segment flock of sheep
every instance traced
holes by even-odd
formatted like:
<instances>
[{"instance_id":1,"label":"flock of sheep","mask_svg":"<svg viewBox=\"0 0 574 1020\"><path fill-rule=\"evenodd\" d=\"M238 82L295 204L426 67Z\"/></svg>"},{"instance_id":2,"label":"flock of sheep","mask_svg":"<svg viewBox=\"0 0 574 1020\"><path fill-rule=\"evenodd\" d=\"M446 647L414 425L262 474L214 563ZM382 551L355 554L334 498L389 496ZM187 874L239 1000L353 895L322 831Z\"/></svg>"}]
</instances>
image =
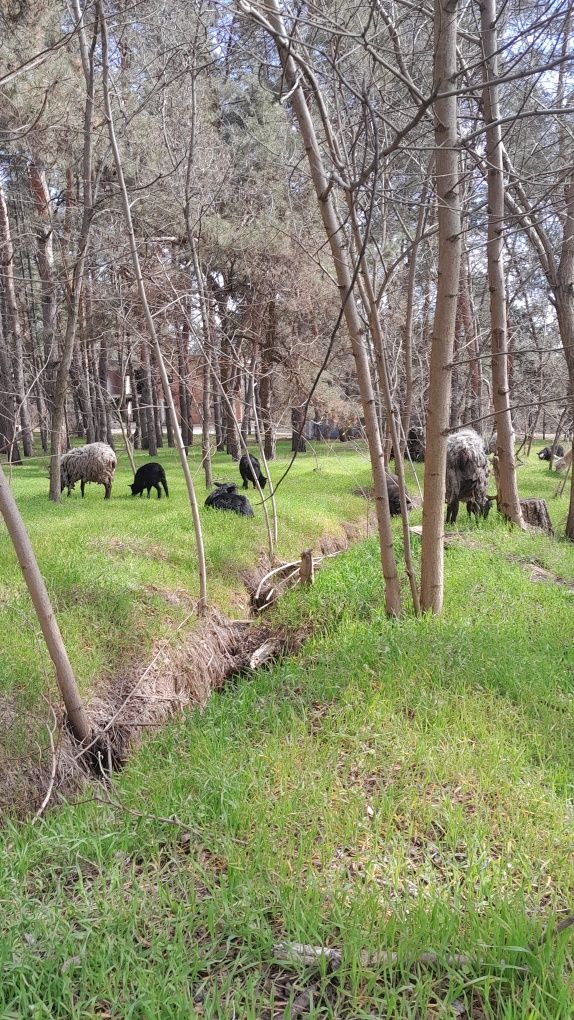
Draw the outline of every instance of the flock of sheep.
<instances>
[{"instance_id":1,"label":"flock of sheep","mask_svg":"<svg viewBox=\"0 0 574 1020\"><path fill-rule=\"evenodd\" d=\"M486 518L495 499L487 494L489 463L483 440L473 429L465 428L449 436L447 442L446 488L447 522L455 524L460 502L466 503L468 515ZM117 465L116 455L109 445L99 442L70 450L61 459L61 492L67 487L69 495L79 481L83 498L86 483L91 482L103 485L105 489L105 499L110 499L113 476ZM204 505L212 508L231 511L242 516L253 517L253 510L246 496L238 493L236 484L215 482L215 490L208 495ZM159 463L143 464L137 471L131 485L132 495L142 495L145 488L149 499L152 487L156 489L159 500L162 488L169 495L165 471ZM238 464L244 490L248 488L249 482L262 491L268 479L262 474L257 457L245 453ZM568 468L572 461L572 448L565 456L563 447L557 445L554 451L546 446L537 456L542 460L551 460L555 469L561 471ZM400 515L399 489L396 477L387 472L387 490L391 515ZM408 509L412 507L412 501L408 500Z\"/></svg>"},{"instance_id":2,"label":"flock of sheep","mask_svg":"<svg viewBox=\"0 0 574 1020\"><path fill-rule=\"evenodd\" d=\"M69 496L79 481L83 499L86 484L90 482L103 485L105 489L105 499L110 499L112 482L117 463L115 452L109 445L101 442L95 442L69 451L61 458L61 493L67 488ZM242 516L254 516L252 508L247 497L237 492L237 485L230 483L216 483L214 491L208 495L204 505L221 510L230 510ZM159 500L162 486L167 498L169 493L165 471L160 463L151 462L143 465L136 471L134 482L130 484L132 495L142 495L145 488L149 499L152 487L156 489ZM250 481L261 489L265 487L267 480L262 474L258 459L252 455L244 454L239 463L239 469L243 482L243 488L247 489Z\"/></svg>"}]
</instances>

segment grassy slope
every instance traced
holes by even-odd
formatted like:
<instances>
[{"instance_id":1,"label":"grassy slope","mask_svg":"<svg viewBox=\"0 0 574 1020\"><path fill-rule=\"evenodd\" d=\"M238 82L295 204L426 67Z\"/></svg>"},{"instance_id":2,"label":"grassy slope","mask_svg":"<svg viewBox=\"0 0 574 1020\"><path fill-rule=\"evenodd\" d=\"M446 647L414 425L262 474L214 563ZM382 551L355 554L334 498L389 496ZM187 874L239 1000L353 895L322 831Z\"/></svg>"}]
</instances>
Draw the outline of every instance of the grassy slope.
<instances>
[{"instance_id":1,"label":"grassy slope","mask_svg":"<svg viewBox=\"0 0 574 1020\"><path fill-rule=\"evenodd\" d=\"M49 504L46 460L41 458L14 470L14 491L50 592L74 669L84 693L96 682L113 676L134 658L144 662L154 639L172 630L194 607L190 597L197 596L197 558L185 485L174 451L161 450L158 457L166 469L171 498L132 498L127 485L133 479L126 456L120 454L111 500L105 502L102 487L89 485L83 501L78 489L59 505ZM353 477L366 482L369 472L366 458L341 444L320 451L320 473L311 452L298 458L280 489L280 556L295 555L323 535L338 532L342 521L360 519L365 513L365 502L352 494ZM39 628L33 625L28 595L6 532L0 527L0 632L2 636L0 691L19 692L21 705L34 705L50 681L49 660L43 650ZM201 508L209 575L209 595L214 604L232 615L245 615L245 595L241 573L257 562L259 550L266 548L266 533L260 508L253 521ZM214 476L220 480L240 480L237 466L224 454L214 457ZM271 474L277 481L289 461L289 444L282 442ZM206 497L197 449L190 455L201 505ZM258 494L250 490L252 504L258 503ZM138 455L137 463L146 462L146 454Z\"/></svg>"},{"instance_id":2,"label":"grassy slope","mask_svg":"<svg viewBox=\"0 0 574 1020\"><path fill-rule=\"evenodd\" d=\"M202 716L193 713L151 740L117 780L117 794L124 806L181 819L188 835L165 823L89 803L51 813L39 828L7 829L2 850L11 866L0 869L0 902L6 907L1 955L0 1017L263 1018L267 1009L312 986L311 1017L383 1017L564 1018L572 1016L572 964L570 935L552 937L534 954L526 952L546 923L574 904L572 841L574 594L564 586L532 583L525 563L536 560L565 577L574 578L574 547L513 533L493 518L477 531L460 522L470 542L447 550L447 598L442 619L385 621L376 543L366 542L324 568L311 592L288 599L279 612L284 621L311 617L322 631L299 656L215 696ZM280 939L342 946L345 959L336 983L301 970L272 970L271 944ZM565 503L549 499L557 481L535 462L521 471L521 494L547 494L555 519L565 516ZM360 967L359 954L364 948L398 950L400 963L391 971ZM436 970L410 971L407 960L430 947L445 958ZM446 956L459 950L474 960L468 970L447 965ZM526 962L531 967L526 977L512 967ZM296 1016L289 1006L276 1015Z\"/></svg>"}]
</instances>

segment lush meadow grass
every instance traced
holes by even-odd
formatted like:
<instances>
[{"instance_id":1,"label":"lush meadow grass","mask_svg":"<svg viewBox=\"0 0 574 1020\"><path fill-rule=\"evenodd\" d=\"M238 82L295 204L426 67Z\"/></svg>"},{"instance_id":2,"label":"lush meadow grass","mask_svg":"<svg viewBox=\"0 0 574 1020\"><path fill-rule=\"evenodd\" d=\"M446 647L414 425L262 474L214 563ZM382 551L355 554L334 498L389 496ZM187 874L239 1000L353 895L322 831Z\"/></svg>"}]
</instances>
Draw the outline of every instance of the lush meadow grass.
<instances>
[{"instance_id":1,"label":"lush meadow grass","mask_svg":"<svg viewBox=\"0 0 574 1020\"><path fill-rule=\"evenodd\" d=\"M184 480L174 450L160 449L158 459L166 466L170 499L132 497L127 484L133 479L127 456L120 451L111 500L104 502L102 486L88 485L83 501L78 488L58 505L48 501L47 461L41 457L13 470L13 491L30 534L78 680L84 694L113 677L134 660L144 662L156 638L170 634L193 611L198 591L196 548ZM297 555L324 535L342 535L341 522L365 519L365 502L351 491L370 476L365 452L338 445L321 447L316 461L311 451L298 457L278 493L280 556ZM24 706L34 706L49 682L50 668L21 573L5 530L0 527L0 633L3 639L0 666L0 694L8 692ZM198 446L190 454L201 510L209 578L209 598L214 605L233 616L246 616L247 599L242 573L257 564L261 552L266 550L266 533L257 491L249 490L257 517L246 519L204 508L205 488ZM241 482L237 466L221 454L214 456L214 478ZM277 481L290 460L289 444L282 442L271 475ZM137 465L148 460L146 454L137 454Z\"/></svg>"},{"instance_id":2,"label":"lush meadow grass","mask_svg":"<svg viewBox=\"0 0 574 1020\"><path fill-rule=\"evenodd\" d=\"M386 621L376 541L365 542L325 566L312 589L290 595L276 613L277 621L293 627L310 619L316 632L299 657L237 682L212 699L204 713L191 712L149 741L116 778L112 795L120 807L84 803L50 812L39 826L7 826L0 849L0 911L4 911L0 958L0 1017L94 1018L263 1018L267 1016L329 1018L565 1018L573 1016L572 942L570 934L542 933L574 906L574 871L572 859L574 594L566 585L531 581L532 564L574 579L574 546L511 531L493 515L477 529L463 514L457 528L460 537L446 552L446 604L442 618ZM338 946L344 961L335 978L325 972L275 966L272 945L283 940ZM565 516L567 499L553 500L557 479L534 459L520 469L521 494L546 497L557 528ZM362 951L396 951L397 963L389 969L361 964ZM438 966L412 969L412 961L429 948L438 953ZM304 990L307 1004L302 1014L291 1004ZM182 577L173 563L163 585ZM448 960L455 952L468 956L468 966ZM183 829L152 816L177 817Z\"/></svg>"}]
</instances>

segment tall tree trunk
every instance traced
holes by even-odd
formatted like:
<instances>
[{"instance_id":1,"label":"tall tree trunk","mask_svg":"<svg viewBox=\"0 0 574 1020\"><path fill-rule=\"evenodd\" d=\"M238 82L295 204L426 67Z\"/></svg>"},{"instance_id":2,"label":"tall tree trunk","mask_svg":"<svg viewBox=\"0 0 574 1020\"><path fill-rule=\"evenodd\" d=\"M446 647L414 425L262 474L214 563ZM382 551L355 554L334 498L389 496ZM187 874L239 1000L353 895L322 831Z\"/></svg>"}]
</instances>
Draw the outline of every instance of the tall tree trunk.
<instances>
[{"instance_id":1,"label":"tall tree trunk","mask_svg":"<svg viewBox=\"0 0 574 1020\"><path fill-rule=\"evenodd\" d=\"M56 322L57 312L53 246L53 230L51 216L51 200L44 169L38 161L34 160L29 167L31 192L33 197L37 218L36 234L37 246L36 250L41 289L43 348L45 375L46 400L48 413L50 418L53 410L53 393L55 382L55 369L58 353L56 347Z\"/></svg>"},{"instance_id":2,"label":"tall tree trunk","mask_svg":"<svg viewBox=\"0 0 574 1020\"><path fill-rule=\"evenodd\" d=\"M131 258L137 283L139 297L160 373L165 399L170 408L181 466L186 483L197 547L199 580L199 589L198 614L203 615L207 608L207 575L201 523L195 490L182 439L166 369L153 317L149 305L143 278L131 213L129 196L123 171L123 167L115 133L109 88L109 46L106 20L102 0L96 0L96 7L99 15L101 28L103 76L102 81L105 108L110 142L120 190L122 207L128 236Z\"/></svg>"},{"instance_id":3,"label":"tall tree trunk","mask_svg":"<svg viewBox=\"0 0 574 1020\"><path fill-rule=\"evenodd\" d=\"M190 419L191 421L189 393L187 383L187 355L189 339L189 327L187 323L184 323L179 337L178 352L179 396L181 430L183 443L186 449L190 447Z\"/></svg>"},{"instance_id":4,"label":"tall tree trunk","mask_svg":"<svg viewBox=\"0 0 574 1020\"><path fill-rule=\"evenodd\" d=\"M5 298L7 332L12 355L13 376L21 426L23 451L26 457L32 456L33 452L32 430L24 374L24 358L22 332L14 281L14 254L7 203L3 187L0 181L0 267Z\"/></svg>"},{"instance_id":5,"label":"tall tree trunk","mask_svg":"<svg viewBox=\"0 0 574 1020\"><path fill-rule=\"evenodd\" d=\"M556 301L556 309L561 339L568 369L569 383L569 393L571 420L574 421L574 173L570 172L564 186L565 200L565 214L563 224L563 236L560 259L557 274ZM574 469L571 476L570 500L565 533L570 540L574 542Z\"/></svg>"},{"instance_id":6,"label":"tall tree trunk","mask_svg":"<svg viewBox=\"0 0 574 1020\"><path fill-rule=\"evenodd\" d=\"M142 394L143 412L146 420L145 441L142 436L142 441L145 447L147 447L150 457L157 457L157 445L155 425L152 403L152 381L150 357L150 352L147 342L143 341L141 345L141 349L143 373L143 387Z\"/></svg>"},{"instance_id":7,"label":"tall tree trunk","mask_svg":"<svg viewBox=\"0 0 574 1020\"><path fill-rule=\"evenodd\" d=\"M303 434L304 422L304 407L301 405L291 407L292 440L291 447L292 452L305 452L306 448L306 442Z\"/></svg>"},{"instance_id":8,"label":"tall tree trunk","mask_svg":"<svg viewBox=\"0 0 574 1020\"><path fill-rule=\"evenodd\" d=\"M163 447L163 436L161 414L161 405L155 377L155 373L152 373L151 383L152 385L152 406L157 448Z\"/></svg>"},{"instance_id":9,"label":"tall tree trunk","mask_svg":"<svg viewBox=\"0 0 574 1020\"><path fill-rule=\"evenodd\" d=\"M407 297L404 332L405 390L405 397L401 414L401 449L404 457L411 423L413 404L413 325L416 276L418 255L427 212L428 183L425 181L420 201L416 231L409 257L408 270Z\"/></svg>"},{"instance_id":10,"label":"tall tree trunk","mask_svg":"<svg viewBox=\"0 0 574 1020\"><path fill-rule=\"evenodd\" d=\"M51 428L50 499L59 503L61 480L60 464L61 458L61 438L69 373L76 335L84 276L84 270L93 215L92 146L92 123L94 104L94 53L97 41L95 33L89 50L87 44L82 14L79 7L79 0L73 0L74 11L80 24L78 35L86 85L83 132L83 211L71 281L67 320L60 361L55 382Z\"/></svg>"},{"instance_id":11,"label":"tall tree trunk","mask_svg":"<svg viewBox=\"0 0 574 1020\"><path fill-rule=\"evenodd\" d=\"M2 316L0 313L0 453L6 453L10 464L22 464L16 439L16 415L14 401L14 387L12 377L11 365L7 348L5 343Z\"/></svg>"},{"instance_id":12,"label":"tall tree trunk","mask_svg":"<svg viewBox=\"0 0 574 1020\"><path fill-rule=\"evenodd\" d=\"M209 433L210 419L210 388L211 374L209 360L209 351L204 352L204 359L202 371L203 375L202 418L202 461L205 473L205 480L206 488L210 489L213 484L210 445Z\"/></svg>"},{"instance_id":13,"label":"tall tree trunk","mask_svg":"<svg viewBox=\"0 0 574 1020\"><path fill-rule=\"evenodd\" d=\"M457 0L434 0L434 87L437 97L434 104L435 126L435 162L439 245L437 290L431 350L426 440L421 576L421 610L438 613L442 611L444 588L444 551L443 547L446 477L446 454L451 388L451 376L461 253L461 205L458 161L457 118L457 99L455 95L442 95L451 91L457 72Z\"/></svg>"},{"instance_id":14,"label":"tall tree trunk","mask_svg":"<svg viewBox=\"0 0 574 1020\"><path fill-rule=\"evenodd\" d=\"M261 372L259 388L259 396L262 433L266 458L270 460L274 459L276 454L276 439L272 412L273 390L273 365L276 342L277 314L275 300L270 300L267 309L267 318L265 330L265 338L261 351Z\"/></svg>"},{"instance_id":15,"label":"tall tree trunk","mask_svg":"<svg viewBox=\"0 0 574 1020\"><path fill-rule=\"evenodd\" d=\"M484 117L486 125L486 142L488 210L488 244L487 248L492 352L492 392L495 414L500 490L500 510L504 516L518 525L524 527L516 479L515 452L515 438L509 400L507 319L506 314L506 294L503 259L505 197L502 144L497 84L491 84L498 76L496 16L496 0L480 0L484 87L483 94Z\"/></svg>"},{"instance_id":16,"label":"tall tree trunk","mask_svg":"<svg viewBox=\"0 0 574 1020\"><path fill-rule=\"evenodd\" d=\"M132 411L135 423L135 430L133 442L134 449L141 450L143 447L142 439L143 417L141 412L138 392L137 387L138 380L135 370L131 374Z\"/></svg>"},{"instance_id":17,"label":"tall tree trunk","mask_svg":"<svg viewBox=\"0 0 574 1020\"><path fill-rule=\"evenodd\" d=\"M245 395L244 402L244 411L241 426L241 434L243 442L247 443L251 430L251 418L254 390L254 385L253 368L245 374L243 382Z\"/></svg>"},{"instance_id":18,"label":"tall tree trunk","mask_svg":"<svg viewBox=\"0 0 574 1020\"><path fill-rule=\"evenodd\" d=\"M401 611L400 585L395 561L382 444L369 363L369 357L364 338L361 318L356 301L345 233L338 218L321 154L321 150L310 111L307 105L298 69L291 54L291 46L276 0L266 0L265 15L257 14L253 8L239 0L240 9L244 6L248 15L260 21L273 36L284 71L292 105L302 138L317 199L336 274L343 311L351 342L368 440L373 478L382 567L385 580L385 603L387 614L397 616Z\"/></svg>"}]
</instances>

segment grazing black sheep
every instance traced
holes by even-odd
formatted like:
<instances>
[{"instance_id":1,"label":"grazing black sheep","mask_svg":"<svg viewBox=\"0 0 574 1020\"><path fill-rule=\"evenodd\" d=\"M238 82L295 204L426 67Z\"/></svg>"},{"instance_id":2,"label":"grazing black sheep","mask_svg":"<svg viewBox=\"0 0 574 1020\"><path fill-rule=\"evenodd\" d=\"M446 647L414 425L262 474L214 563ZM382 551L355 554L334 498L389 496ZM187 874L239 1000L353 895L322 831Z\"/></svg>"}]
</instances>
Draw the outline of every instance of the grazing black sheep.
<instances>
[{"instance_id":1,"label":"grazing black sheep","mask_svg":"<svg viewBox=\"0 0 574 1020\"><path fill-rule=\"evenodd\" d=\"M152 487L156 489L159 500L161 496L160 482L163 487L167 498L169 495L165 472L161 464L154 462L143 464L139 467L135 475L133 483L129 483L132 491L132 496L143 494L144 489L147 489L147 495L149 500Z\"/></svg>"},{"instance_id":2,"label":"grazing black sheep","mask_svg":"<svg viewBox=\"0 0 574 1020\"><path fill-rule=\"evenodd\" d=\"M267 479L262 473L258 459L254 456L250 454L243 454L239 462L239 469L241 477L243 480L243 488L247 490L250 481L253 483L253 487L256 488L256 478L261 488L265 487Z\"/></svg>"},{"instance_id":3,"label":"grazing black sheep","mask_svg":"<svg viewBox=\"0 0 574 1020\"><path fill-rule=\"evenodd\" d=\"M446 522L455 524L460 501L466 502L469 515L474 514L477 521L479 516L487 517L492 501L486 493L489 470L488 462L482 438L472 429L464 429L459 432L449 436L447 442L446 487L446 495L447 509Z\"/></svg>"},{"instance_id":4,"label":"grazing black sheep","mask_svg":"<svg viewBox=\"0 0 574 1020\"><path fill-rule=\"evenodd\" d=\"M542 461L550 461L552 458L552 447L546 446L538 453L538 458ZM557 445L555 449L554 455L556 458L560 458L564 456L564 449L562 445Z\"/></svg>"},{"instance_id":5,"label":"grazing black sheep","mask_svg":"<svg viewBox=\"0 0 574 1020\"><path fill-rule=\"evenodd\" d=\"M228 510L242 516L250 517L254 516L253 510L246 496L237 493L237 486L233 483L223 483L215 482L216 489L210 493L205 501L205 506L220 510Z\"/></svg>"},{"instance_id":6,"label":"grazing black sheep","mask_svg":"<svg viewBox=\"0 0 574 1020\"><path fill-rule=\"evenodd\" d=\"M397 477L389 472L386 472L386 479L389 507L391 516L398 516L401 512L399 490L398 481ZM407 511L413 510L414 505L413 501L406 492L406 499Z\"/></svg>"}]
</instances>

